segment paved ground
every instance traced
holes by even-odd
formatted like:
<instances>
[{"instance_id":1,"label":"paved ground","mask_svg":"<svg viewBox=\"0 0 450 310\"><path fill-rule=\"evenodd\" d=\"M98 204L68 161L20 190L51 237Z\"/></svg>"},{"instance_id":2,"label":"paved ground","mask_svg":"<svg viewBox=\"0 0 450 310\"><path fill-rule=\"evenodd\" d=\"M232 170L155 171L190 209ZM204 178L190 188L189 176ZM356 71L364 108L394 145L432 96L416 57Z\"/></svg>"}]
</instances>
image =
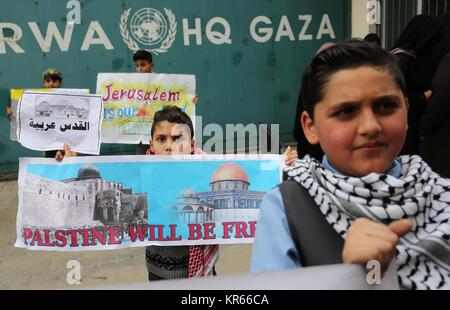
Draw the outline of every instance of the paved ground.
<instances>
[{"instance_id":1,"label":"paved ground","mask_svg":"<svg viewBox=\"0 0 450 310\"><path fill-rule=\"evenodd\" d=\"M143 248L138 248L109 251L96 251L71 253L39 252L15 248L16 230L15 226L18 202L17 187L17 181L0 181L0 289L48 289L75 288L66 282L66 277L69 270L65 267L69 260L80 260L82 277L80 287L84 287L145 281L147 276L146 272ZM216 269L219 275L234 274L248 271L251 251L251 245L225 245L220 247L220 259Z\"/></svg>"}]
</instances>

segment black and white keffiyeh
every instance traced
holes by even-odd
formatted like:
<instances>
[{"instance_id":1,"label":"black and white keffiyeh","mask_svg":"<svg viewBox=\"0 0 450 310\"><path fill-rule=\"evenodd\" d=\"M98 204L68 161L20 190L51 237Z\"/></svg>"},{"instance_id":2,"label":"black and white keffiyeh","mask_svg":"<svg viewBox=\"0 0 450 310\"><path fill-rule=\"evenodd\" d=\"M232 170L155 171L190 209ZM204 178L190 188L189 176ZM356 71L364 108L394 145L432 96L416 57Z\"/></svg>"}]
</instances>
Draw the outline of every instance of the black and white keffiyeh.
<instances>
[{"instance_id":1,"label":"black and white keffiyeh","mask_svg":"<svg viewBox=\"0 0 450 310\"><path fill-rule=\"evenodd\" d=\"M360 178L340 175L332 172L324 167L317 161L306 155L303 159L285 169L289 177L307 189L330 225L345 239L347 230L355 219L359 217L364 217L377 222L388 224L393 221L405 218L409 218L413 223L413 230L401 238L396 250L396 260L398 267L398 277L400 286L409 289L450 289L450 180L441 177L436 173L418 156L402 156L398 158L401 164L401 176L397 178L389 175L373 173Z\"/></svg>"}]
</instances>

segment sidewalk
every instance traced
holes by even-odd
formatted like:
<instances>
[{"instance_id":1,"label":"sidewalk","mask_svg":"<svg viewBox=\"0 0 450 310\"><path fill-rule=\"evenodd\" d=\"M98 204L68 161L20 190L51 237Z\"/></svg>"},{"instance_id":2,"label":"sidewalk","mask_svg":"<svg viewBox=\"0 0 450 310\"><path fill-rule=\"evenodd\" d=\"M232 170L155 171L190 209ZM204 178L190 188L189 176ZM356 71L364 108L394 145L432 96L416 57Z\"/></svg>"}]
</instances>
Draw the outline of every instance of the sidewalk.
<instances>
[{"instance_id":1,"label":"sidewalk","mask_svg":"<svg viewBox=\"0 0 450 310\"><path fill-rule=\"evenodd\" d=\"M146 281L147 277L143 248L135 248L106 251L72 252L40 252L21 249L14 247L16 236L16 217L18 204L17 185L17 180L0 182L0 289L41 289L82 288L94 286ZM251 252L251 245L221 245L220 250L220 258L216 268L218 274L222 275L242 273L248 271ZM66 283L67 273L71 270L66 268L66 263L71 260L78 260L81 265L81 284L73 286Z\"/></svg>"}]
</instances>

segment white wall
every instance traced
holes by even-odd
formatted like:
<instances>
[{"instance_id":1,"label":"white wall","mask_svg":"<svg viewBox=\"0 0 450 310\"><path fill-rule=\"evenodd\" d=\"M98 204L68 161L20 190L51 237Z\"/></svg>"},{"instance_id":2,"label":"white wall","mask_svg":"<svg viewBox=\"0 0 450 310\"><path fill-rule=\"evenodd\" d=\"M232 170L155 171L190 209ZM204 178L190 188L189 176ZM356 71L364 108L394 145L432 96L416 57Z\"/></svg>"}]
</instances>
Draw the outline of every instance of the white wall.
<instances>
[{"instance_id":1,"label":"white wall","mask_svg":"<svg viewBox=\"0 0 450 310\"><path fill-rule=\"evenodd\" d=\"M371 33L370 26L367 21L367 17L368 11L367 5L368 1L366 0L352 0L352 34L351 32L353 38L364 38L366 34Z\"/></svg>"}]
</instances>

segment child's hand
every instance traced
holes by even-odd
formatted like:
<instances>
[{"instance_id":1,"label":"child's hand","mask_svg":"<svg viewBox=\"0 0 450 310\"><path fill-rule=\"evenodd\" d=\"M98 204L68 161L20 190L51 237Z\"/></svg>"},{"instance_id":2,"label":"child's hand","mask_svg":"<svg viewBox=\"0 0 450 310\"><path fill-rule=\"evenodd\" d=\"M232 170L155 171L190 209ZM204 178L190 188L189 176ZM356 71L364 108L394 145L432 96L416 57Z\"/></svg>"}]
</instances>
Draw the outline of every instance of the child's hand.
<instances>
[{"instance_id":1,"label":"child's hand","mask_svg":"<svg viewBox=\"0 0 450 310\"><path fill-rule=\"evenodd\" d=\"M432 95L432 90L428 90L424 92L424 95L426 99L430 99Z\"/></svg>"},{"instance_id":2,"label":"child's hand","mask_svg":"<svg viewBox=\"0 0 450 310\"><path fill-rule=\"evenodd\" d=\"M392 222L389 226L372 221L365 218L357 218L347 232L347 238L344 244L344 248L342 254L342 259L344 263L353 263L366 265L369 260L376 260L381 264L382 274L387 269L395 253L395 249L400 237L409 232L412 228L412 224L410 220L404 219Z\"/></svg>"},{"instance_id":3,"label":"child's hand","mask_svg":"<svg viewBox=\"0 0 450 310\"><path fill-rule=\"evenodd\" d=\"M290 165L295 162L298 158L298 155L297 150L293 150L290 145L288 147L284 153L282 154L286 156L285 160L285 164L289 166Z\"/></svg>"},{"instance_id":4,"label":"child's hand","mask_svg":"<svg viewBox=\"0 0 450 310\"><path fill-rule=\"evenodd\" d=\"M195 105L199 104L198 103L198 96L196 95L193 99L194 106Z\"/></svg>"},{"instance_id":5,"label":"child's hand","mask_svg":"<svg viewBox=\"0 0 450 310\"><path fill-rule=\"evenodd\" d=\"M6 113L9 119L11 119L13 115L13 110L11 106L7 106L6 109Z\"/></svg>"},{"instance_id":6,"label":"child's hand","mask_svg":"<svg viewBox=\"0 0 450 310\"><path fill-rule=\"evenodd\" d=\"M64 150L58 150L55 156L55 159L59 162L61 162L64 158L65 157L72 157L77 156L77 153L73 151L71 151L69 146L68 144L64 144Z\"/></svg>"}]
</instances>

